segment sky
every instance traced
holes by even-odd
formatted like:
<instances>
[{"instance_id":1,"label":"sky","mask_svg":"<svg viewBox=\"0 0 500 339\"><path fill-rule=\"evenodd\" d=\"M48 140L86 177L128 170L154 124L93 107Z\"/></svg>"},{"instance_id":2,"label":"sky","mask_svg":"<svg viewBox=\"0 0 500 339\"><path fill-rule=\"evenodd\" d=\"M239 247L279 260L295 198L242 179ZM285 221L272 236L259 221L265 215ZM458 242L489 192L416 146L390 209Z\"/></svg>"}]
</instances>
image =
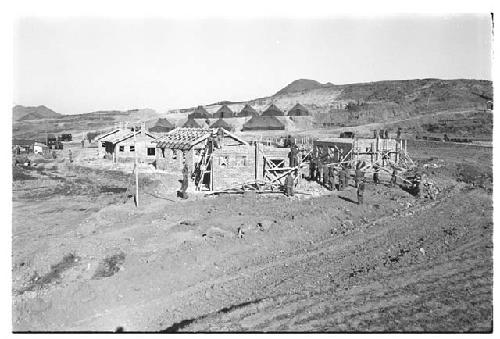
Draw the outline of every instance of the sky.
<instances>
[{"instance_id":1,"label":"sky","mask_svg":"<svg viewBox=\"0 0 500 339\"><path fill-rule=\"evenodd\" d=\"M272 95L294 80L302 78L341 84L386 80L432 78L452 79L463 78L492 80L491 19L489 15L445 15L347 16L315 19L283 18L237 19L219 18L178 20L163 18L46 18L34 17L17 19L14 31L14 103L28 106L45 105L59 113L72 114L115 109L152 108L162 113L169 109L184 108L226 100L241 101Z\"/></svg>"}]
</instances>

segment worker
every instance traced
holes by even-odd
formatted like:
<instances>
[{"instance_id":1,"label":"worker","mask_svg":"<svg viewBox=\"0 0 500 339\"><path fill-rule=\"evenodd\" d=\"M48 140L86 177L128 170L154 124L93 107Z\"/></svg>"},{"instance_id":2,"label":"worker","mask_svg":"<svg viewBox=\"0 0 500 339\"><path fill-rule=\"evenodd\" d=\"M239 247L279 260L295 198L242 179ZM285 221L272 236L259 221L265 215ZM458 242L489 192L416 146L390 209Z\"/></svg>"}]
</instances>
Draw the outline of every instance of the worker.
<instances>
[{"instance_id":1,"label":"worker","mask_svg":"<svg viewBox=\"0 0 500 339\"><path fill-rule=\"evenodd\" d=\"M361 165L359 162L358 164L355 171L355 187L358 188L359 183L363 180L364 174L362 170L361 169Z\"/></svg>"},{"instance_id":2,"label":"worker","mask_svg":"<svg viewBox=\"0 0 500 339\"><path fill-rule=\"evenodd\" d=\"M294 196L294 188L295 180L294 176L293 171L290 171L287 176L285 180L285 195L290 197L293 196Z\"/></svg>"},{"instance_id":3,"label":"worker","mask_svg":"<svg viewBox=\"0 0 500 339\"><path fill-rule=\"evenodd\" d=\"M362 178L358 185L358 192L357 190L358 196L358 205L363 205L363 197L365 193L365 178Z\"/></svg>"},{"instance_id":4,"label":"worker","mask_svg":"<svg viewBox=\"0 0 500 339\"><path fill-rule=\"evenodd\" d=\"M187 194L186 192L188 188L189 178L189 170L186 162L185 161L184 166L182 172L183 176L181 189L180 190L181 194L181 198L186 199L187 199Z\"/></svg>"},{"instance_id":5,"label":"worker","mask_svg":"<svg viewBox=\"0 0 500 339\"><path fill-rule=\"evenodd\" d=\"M401 138L401 134L402 130L401 127L398 127L397 134L397 139L400 139Z\"/></svg>"},{"instance_id":6,"label":"worker","mask_svg":"<svg viewBox=\"0 0 500 339\"><path fill-rule=\"evenodd\" d=\"M382 129L380 130L379 131L379 135L380 139L384 139L384 130Z\"/></svg>"},{"instance_id":7,"label":"worker","mask_svg":"<svg viewBox=\"0 0 500 339\"><path fill-rule=\"evenodd\" d=\"M419 198L421 197L421 186L420 188L421 180L421 176L418 172L413 179L412 182L412 189L415 196Z\"/></svg>"},{"instance_id":8,"label":"worker","mask_svg":"<svg viewBox=\"0 0 500 339\"><path fill-rule=\"evenodd\" d=\"M82 138L81 143L82 148L84 148L85 142L84 138L83 140Z\"/></svg>"},{"instance_id":9,"label":"worker","mask_svg":"<svg viewBox=\"0 0 500 339\"><path fill-rule=\"evenodd\" d=\"M376 164L374 167L373 180L374 184L378 184L380 182L379 177L379 168Z\"/></svg>"},{"instance_id":10,"label":"worker","mask_svg":"<svg viewBox=\"0 0 500 339\"><path fill-rule=\"evenodd\" d=\"M72 153L71 148L68 153L69 153L69 162L72 163L73 161L72 157ZM55 155L55 151L53 151L53 156Z\"/></svg>"},{"instance_id":11,"label":"worker","mask_svg":"<svg viewBox=\"0 0 500 339\"><path fill-rule=\"evenodd\" d=\"M329 180L330 190L333 191L336 189L336 182L335 184L336 178L336 171L334 167L332 165L329 169Z\"/></svg>"},{"instance_id":12,"label":"worker","mask_svg":"<svg viewBox=\"0 0 500 339\"><path fill-rule=\"evenodd\" d=\"M389 134L388 130L385 130L385 139L389 139L389 135L388 132Z\"/></svg>"},{"instance_id":13,"label":"worker","mask_svg":"<svg viewBox=\"0 0 500 339\"><path fill-rule=\"evenodd\" d=\"M347 186L346 181L346 174L344 166L342 166L341 170L339 172L339 191L341 191Z\"/></svg>"},{"instance_id":14,"label":"worker","mask_svg":"<svg viewBox=\"0 0 500 339\"><path fill-rule=\"evenodd\" d=\"M320 183L323 175L323 161L320 159L318 159L317 165L317 169L316 182Z\"/></svg>"},{"instance_id":15,"label":"worker","mask_svg":"<svg viewBox=\"0 0 500 339\"><path fill-rule=\"evenodd\" d=\"M329 187L328 186L329 181L330 169L326 162L323 165L323 171L322 183L325 188Z\"/></svg>"},{"instance_id":16,"label":"worker","mask_svg":"<svg viewBox=\"0 0 500 339\"><path fill-rule=\"evenodd\" d=\"M316 176L317 166L317 160L315 155L313 154L311 157L309 165L309 172L310 170L309 180L315 180Z\"/></svg>"},{"instance_id":17,"label":"worker","mask_svg":"<svg viewBox=\"0 0 500 339\"><path fill-rule=\"evenodd\" d=\"M398 170L394 169L391 176L391 185L392 187L396 186L397 180L397 171Z\"/></svg>"},{"instance_id":18,"label":"worker","mask_svg":"<svg viewBox=\"0 0 500 339\"><path fill-rule=\"evenodd\" d=\"M294 167L298 166L298 158L299 150L297 146L296 145L292 145L290 149L289 156L290 163L290 167Z\"/></svg>"},{"instance_id":19,"label":"worker","mask_svg":"<svg viewBox=\"0 0 500 339\"><path fill-rule=\"evenodd\" d=\"M374 130L373 133L374 133L374 137L375 139L378 138L377 130Z\"/></svg>"},{"instance_id":20,"label":"worker","mask_svg":"<svg viewBox=\"0 0 500 339\"><path fill-rule=\"evenodd\" d=\"M358 205L362 205L363 203L363 199L365 187L365 180L366 179L362 178L357 187L357 191Z\"/></svg>"}]
</instances>

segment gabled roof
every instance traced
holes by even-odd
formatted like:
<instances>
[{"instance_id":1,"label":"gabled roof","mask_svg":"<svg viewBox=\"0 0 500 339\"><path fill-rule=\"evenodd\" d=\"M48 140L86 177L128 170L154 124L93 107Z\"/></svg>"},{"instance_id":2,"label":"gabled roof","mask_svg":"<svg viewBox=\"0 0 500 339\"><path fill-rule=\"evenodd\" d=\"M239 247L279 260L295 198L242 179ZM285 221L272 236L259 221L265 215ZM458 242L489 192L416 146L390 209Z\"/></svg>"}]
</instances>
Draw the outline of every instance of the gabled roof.
<instances>
[{"instance_id":1,"label":"gabled roof","mask_svg":"<svg viewBox=\"0 0 500 339\"><path fill-rule=\"evenodd\" d=\"M274 116L254 116L244 124L242 130L285 130L285 125L281 122Z\"/></svg>"},{"instance_id":2,"label":"gabled roof","mask_svg":"<svg viewBox=\"0 0 500 339\"><path fill-rule=\"evenodd\" d=\"M225 105L221 106L218 111L214 113L213 118L229 118L234 116L234 112L226 105L228 104L223 104Z\"/></svg>"},{"instance_id":3,"label":"gabled roof","mask_svg":"<svg viewBox=\"0 0 500 339\"><path fill-rule=\"evenodd\" d=\"M284 116L284 114L273 102L263 113L262 115L265 116Z\"/></svg>"},{"instance_id":4,"label":"gabled roof","mask_svg":"<svg viewBox=\"0 0 500 339\"><path fill-rule=\"evenodd\" d=\"M190 128L178 127L157 140L157 148L166 148L180 150L189 150L189 149L210 137L217 135L217 133L221 133L225 136L229 137L243 144L248 145L248 143L229 132L221 128L214 129L210 128Z\"/></svg>"},{"instance_id":5,"label":"gabled roof","mask_svg":"<svg viewBox=\"0 0 500 339\"><path fill-rule=\"evenodd\" d=\"M101 134L95 137L94 140L94 141L98 141L112 134L119 132L121 130L118 128L116 128L112 130Z\"/></svg>"},{"instance_id":6,"label":"gabled roof","mask_svg":"<svg viewBox=\"0 0 500 339\"><path fill-rule=\"evenodd\" d=\"M114 144L115 144L130 138L136 135L141 133L141 131L136 131L134 132L129 129L122 129L124 130L119 130L118 132L111 134L101 139L102 142L108 142ZM157 140L157 137L147 132L145 134L153 139Z\"/></svg>"},{"instance_id":7,"label":"gabled roof","mask_svg":"<svg viewBox=\"0 0 500 339\"><path fill-rule=\"evenodd\" d=\"M200 105L192 113L188 115L188 119L189 118L195 119L194 118L198 119L202 119L211 118L212 116L211 114L207 112L207 111L204 107Z\"/></svg>"},{"instance_id":8,"label":"gabled roof","mask_svg":"<svg viewBox=\"0 0 500 339\"><path fill-rule=\"evenodd\" d=\"M238 115L239 116L257 116L258 114L258 113L253 107L248 104L246 104L243 108Z\"/></svg>"},{"instance_id":9,"label":"gabled roof","mask_svg":"<svg viewBox=\"0 0 500 339\"><path fill-rule=\"evenodd\" d=\"M226 130L231 131L233 128L229 123L221 118L220 118L211 125L210 128L222 128Z\"/></svg>"},{"instance_id":10,"label":"gabled roof","mask_svg":"<svg viewBox=\"0 0 500 339\"><path fill-rule=\"evenodd\" d=\"M306 116L310 115L309 111L304 106L299 103L298 103L288 112L288 116Z\"/></svg>"}]
</instances>

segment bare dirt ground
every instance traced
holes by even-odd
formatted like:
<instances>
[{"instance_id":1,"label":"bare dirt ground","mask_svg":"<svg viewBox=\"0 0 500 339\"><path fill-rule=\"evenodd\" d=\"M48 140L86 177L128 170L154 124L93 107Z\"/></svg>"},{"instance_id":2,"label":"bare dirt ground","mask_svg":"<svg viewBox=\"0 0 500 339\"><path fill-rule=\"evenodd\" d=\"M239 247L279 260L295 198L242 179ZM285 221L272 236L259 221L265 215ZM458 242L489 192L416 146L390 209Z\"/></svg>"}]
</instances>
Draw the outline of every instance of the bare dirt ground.
<instances>
[{"instance_id":1,"label":"bare dirt ground","mask_svg":"<svg viewBox=\"0 0 500 339\"><path fill-rule=\"evenodd\" d=\"M317 188L320 196L298 195L290 199L281 195L193 196L185 202L174 198L180 177L167 174L148 174L141 177L140 208L135 207L130 194L131 175L118 171L101 171L84 165L84 153L75 152L76 163L69 164L64 159L42 162L33 170L14 169L13 194L13 306L13 327L15 331L284 331L387 331L488 332L492 330L492 148L447 144L409 143L409 153L442 191L436 200L417 199L398 187L368 184L364 205L358 207L354 187L339 193ZM244 230L243 238L236 237L238 227Z\"/></svg>"}]
</instances>

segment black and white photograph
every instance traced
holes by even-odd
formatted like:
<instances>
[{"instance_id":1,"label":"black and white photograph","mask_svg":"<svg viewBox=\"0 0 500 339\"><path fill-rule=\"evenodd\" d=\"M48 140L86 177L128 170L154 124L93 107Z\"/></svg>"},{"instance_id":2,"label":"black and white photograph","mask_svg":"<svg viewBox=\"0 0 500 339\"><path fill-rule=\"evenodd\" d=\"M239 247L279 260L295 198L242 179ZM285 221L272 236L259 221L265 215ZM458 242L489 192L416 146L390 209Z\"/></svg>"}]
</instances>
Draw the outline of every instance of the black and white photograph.
<instances>
[{"instance_id":1,"label":"black and white photograph","mask_svg":"<svg viewBox=\"0 0 500 339\"><path fill-rule=\"evenodd\" d=\"M5 306L11 316L10 333L402 333L493 333L493 125L494 106L493 61L495 14L492 10L461 12L402 12L346 13L324 12L312 2L299 4L293 14L284 4L256 3L253 11L205 6L177 14L149 10L146 2L124 16L93 12L51 15L48 11L19 13L12 17L12 93L4 113L5 159L11 159L4 214L12 217L3 227L9 231L5 284L10 299Z\"/></svg>"}]
</instances>

